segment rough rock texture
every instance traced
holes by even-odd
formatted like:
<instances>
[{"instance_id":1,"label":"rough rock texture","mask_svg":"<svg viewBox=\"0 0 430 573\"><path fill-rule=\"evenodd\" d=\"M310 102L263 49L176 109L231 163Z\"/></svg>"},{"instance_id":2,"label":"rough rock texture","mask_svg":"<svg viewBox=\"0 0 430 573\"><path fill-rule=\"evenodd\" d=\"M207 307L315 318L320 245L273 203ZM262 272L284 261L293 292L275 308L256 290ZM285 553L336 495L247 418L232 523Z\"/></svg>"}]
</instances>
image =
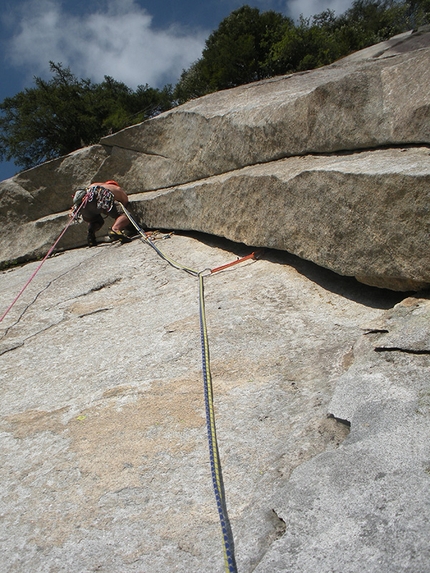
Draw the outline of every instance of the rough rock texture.
<instances>
[{"instance_id":1,"label":"rough rock texture","mask_svg":"<svg viewBox=\"0 0 430 573\"><path fill-rule=\"evenodd\" d=\"M89 181L91 174L96 172L108 155L100 145L89 148L85 148L67 156L46 163L41 166L21 173L10 179L0 182L0 221L3 230L0 246L0 264L19 262L43 256L49 249L60 234L68 220L68 211L72 203L73 190ZM64 242L59 246L65 248L84 244L86 233L83 227L72 226L68 232Z\"/></svg>"},{"instance_id":2,"label":"rough rock texture","mask_svg":"<svg viewBox=\"0 0 430 573\"><path fill-rule=\"evenodd\" d=\"M0 336L2 485L0 534L3 566L7 571L128 572L223 572L221 535L211 483L205 424L201 366L197 279L168 265L147 245L138 240L127 245L107 244L97 248L69 251L48 260L1 324ZM427 571L430 506L428 342L429 300L412 296L401 303L402 294L365 286L278 251L267 250L259 257L205 278L205 295L218 435L228 508L233 531L239 573L277 571L379 573ZM206 237L175 236L155 242L169 257L198 270L217 267L250 252L249 248L227 243L218 245ZM0 273L0 288L10 301L37 266L33 263Z\"/></svg>"},{"instance_id":3,"label":"rough rock texture","mask_svg":"<svg viewBox=\"0 0 430 573\"><path fill-rule=\"evenodd\" d=\"M275 511L286 523L286 534L263 559L255 572L314 571L355 571L428 572L430 561L430 547L419 542L423 531L428 531L430 510L430 389L428 375L430 348L429 328L430 302L428 298L406 298L359 339L354 348L354 359L351 368L339 378L328 410L334 417L351 421L351 433L338 450L319 455L296 470L288 484L274 496Z\"/></svg>"},{"instance_id":4,"label":"rough rock texture","mask_svg":"<svg viewBox=\"0 0 430 573\"><path fill-rule=\"evenodd\" d=\"M273 80L202 98L90 147L0 183L1 263L44 255L65 226L72 189L95 180L115 177L132 193L131 209L146 226L193 231L154 239L167 257L205 273L205 294L218 440L239 573L428 573L430 561L430 363L429 231L429 33L398 37L324 69ZM126 245L103 243L96 248L67 250L50 258L0 272L1 315L36 270L40 269L0 323L0 530L1 568L8 572L219 573L224 570L221 533L212 487L206 432L200 344L198 279L171 266L144 242L137 239ZM85 225L73 225L58 245L59 250L84 244ZM257 246L268 247L256 258L211 275L207 271L247 254Z\"/></svg>"},{"instance_id":5,"label":"rough rock texture","mask_svg":"<svg viewBox=\"0 0 430 573\"><path fill-rule=\"evenodd\" d=\"M430 96L428 89L430 78L430 32L423 34L426 48L418 49L416 45L408 45L412 52L407 51L409 34L403 37L406 53L394 54L392 48L385 58L385 51L376 58L340 61L320 69L271 79L212 94L189 102L153 119L103 139L102 143L112 148L113 152L106 164L114 172L119 171L125 149L142 155L137 171L133 170L133 185L140 184L143 190L170 186L238 169L245 166L270 162L284 157L320 153L331 153L387 146L430 143Z\"/></svg>"},{"instance_id":6,"label":"rough rock texture","mask_svg":"<svg viewBox=\"0 0 430 573\"><path fill-rule=\"evenodd\" d=\"M250 244L263 244L292 252L343 275L354 276L366 283L403 291L430 286L428 263L422 255L429 247L428 179L430 174L429 150L430 140L430 31L425 30L404 34L318 70L281 77L208 95L103 139L100 144L26 172L0 185L0 222L5 233L0 249L0 264L40 256L51 245L66 221L65 211L74 187L114 176L141 204L136 211L149 214L153 225L179 230L197 229ZM60 249L84 244L84 232L75 228L61 243ZM142 192L170 188L169 207L172 217L165 217L165 197L158 201ZM237 212L247 221L255 219L255 202L260 202L258 213L271 211L271 217L260 216L254 225L241 225ZM234 210L213 208L220 194L234 205ZM199 187L199 204L181 218L175 214L186 211ZM299 230L293 214L306 215ZM400 149L408 151L408 158L399 159ZM236 184L231 190L225 182Z\"/></svg>"},{"instance_id":7,"label":"rough rock texture","mask_svg":"<svg viewBox=\"0 0 430 573\"><path fill-rule=\"evenodd\" d=\"M271 247L289 252L345 275L353 275L366 284L400 290L415 290L425 287L430 276L430 220L429 215L430 193L430 148L404 148L393 150L379 150L341 156L311 156L287 159L242 169L223 175L135 197L132 208L150 228L192 229L206 232L250 245ZM282 212L282 227L278 224Z\"/></svg>"}]
</instances>

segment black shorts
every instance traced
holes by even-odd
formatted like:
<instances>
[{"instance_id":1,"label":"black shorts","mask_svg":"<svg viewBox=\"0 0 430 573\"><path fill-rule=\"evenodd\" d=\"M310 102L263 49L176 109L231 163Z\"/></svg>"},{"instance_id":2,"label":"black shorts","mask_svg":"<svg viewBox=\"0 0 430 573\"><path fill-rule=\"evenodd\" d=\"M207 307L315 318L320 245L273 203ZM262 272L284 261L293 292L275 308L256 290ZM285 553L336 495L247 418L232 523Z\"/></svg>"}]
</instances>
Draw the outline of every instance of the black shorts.
<instances>
[{"instance_id":1,"label":"black shorts","mask_svg":"<svg viewBox=\"0 0 430 573\"><path fill-rule=\"evenodd\" d=\"M84 221L91 223L99 224L100 225L99 229L103 225L104 219L102 215L109 216L115 219L119 217L120 213L119 208L119 203L115 201L112 207L109 212L105 210L97 208L97 199L95 196L94 199L86 204L81 211L81 214Z\"/></svg>"}]
</instances>

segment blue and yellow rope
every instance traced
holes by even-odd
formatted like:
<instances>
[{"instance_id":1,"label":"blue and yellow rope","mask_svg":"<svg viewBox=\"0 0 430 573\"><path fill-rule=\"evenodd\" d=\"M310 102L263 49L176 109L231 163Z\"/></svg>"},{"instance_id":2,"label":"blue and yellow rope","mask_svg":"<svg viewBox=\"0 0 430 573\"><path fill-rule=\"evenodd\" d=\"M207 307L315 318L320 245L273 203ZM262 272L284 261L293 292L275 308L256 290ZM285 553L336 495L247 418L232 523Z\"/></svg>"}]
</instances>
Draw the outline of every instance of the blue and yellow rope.
<instances>
[{"instance_id":1,"label":"blue and yellow rope","mask_svg":"<svg viewBox=\"0 0 430 573\"><path fill-rule=\"evenodd\" d=\"M204 275L206 271L199 272L176 262L161 251L144 231L139 226L127 209L123 207L125 213L143 240L147 243L156 251L158 255L176 269L182 270L199 278L199 306L202 358L202 364L207 431L212 479L222 533L225 573L237 573L234 549L234 542L226 505L221 465L219 454L216 429L212 381L210 368L209 344L208 339L204 297ZM226 267L220 267L209 272L214 272Z\"/></svg>"},{"instance_id":2,"label":"blue and yellow rope","mask_svg":"<svg viewBox=\"0 0 430 573\"><path fill-rule=\"evenodd\" d=\"M201 341L202 351L202 364L206 413L206 420L209 448L209 452L213 485L223 537L223 544L225 571L229 573L237 573L234 550L234 541L228 516L224 493L221 465L216 434L212 381L210 367L209 345L208 341L204 299L204 283L203 274L199 273L199 296L200 318Z\"/></svg>"}]
</instances>

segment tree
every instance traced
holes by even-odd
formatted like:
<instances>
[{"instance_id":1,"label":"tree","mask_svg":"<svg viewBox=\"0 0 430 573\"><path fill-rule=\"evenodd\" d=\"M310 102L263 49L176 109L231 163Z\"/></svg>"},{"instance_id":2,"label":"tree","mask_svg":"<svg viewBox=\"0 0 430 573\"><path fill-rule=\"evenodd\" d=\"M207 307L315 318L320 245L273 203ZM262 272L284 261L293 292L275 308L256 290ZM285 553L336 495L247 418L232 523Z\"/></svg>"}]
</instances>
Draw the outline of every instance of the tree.
<instances>
[{"instance_id":1,"label":"tree","mask_svg":"<svg viewBox=\"0 0 430 573\"><path fill-rule=\"evenodd\" d=\"M292 20L274 12L262 12L246 5L230 14L208 38L201 58L192 64L188 70L184 70L174 92L175 97L179 103L208 93L277 75L312 69L326 65L353 52L389 38L396 34L430 22L430 0L355 0L350 9L337 18L332 10L327 10L310 18L301 17L296 25Z\"/></svg>"},{"instance_id":2,"label":"tree","mask_svg":"<svg viewBox=\"0 0 430 573\"><path fill-rule=\"evenodd\" d=\"M265 78L270 77L273 73L269 56L273 41L280 37L285 22L290 20L280 14L270 11L261 13L258 9L246 5L234 11L220 23L219 27L210 35L205 44L201 59L194 63L189 70L183 72L174 94L180 102L209 93Z\"/></svg>"},{"instance_id":3,"label":"tree","mask_svg":"<svg viewBox=\"0 0 430 573\"><path fill-rule=\"evenodd\" d=\"M69 69L50 61L50 68L53 75L52 80L46 81L38 77L34 79L35 87L26 89L13 97L5 99L0 105L0 159L14 160L17 165L27 169L43 162L69 153L84 146L97 143L101 137L136 123L172 107L173 98L171 85L160 90L140 85L135 92L124 84L106 76L102 83L96 84L86 79L78 79Z\"/></svg>"},{"instance_id":4,"label":"tree","mask_svg":"<svg viewBox=\"0 0 430 573\"><path fill-rule=\"evenodd\" d=\"M277 74L313 69L330 63L353 52L387 39L396 34L410 29L411 13L415 14L415 19L423 23L425 19L426 10L425 6L430 4L430 0L408 0L404 3L393 0L355 0L349 10L339 17L335 17L334 12L327 10L311 18L300 18L297 26L286 26L281 39L273 45L271 53L274 62L273 66Z\"/></svg>"},{"instance_id":5,"label":"tree","mask_svg":"<svg viewBox=\"0 0 430 573\"><path fill-rule=\"evenodd\" d=\"M279 42L273 44L271 54L274 69L279 74L306 70L329 64L341 55L340 47L334 36L336 21L333 11L327 10L312 18L300 18L297 26L286 26Z\"/></svg>"},{"instance_id":6,"label":"tree","mask_svg":"<svg viewBox=\"0 0 430 573\"><path fill-rule=\"evenodd\" d=\"M345 14L338 19L338 27L348 29L355 33L348 38L354 38L353 42L350 48L351 51L361 49L370 45L380 42L408 29L408 25L405 15L405 10L408 2L400 2L393 0L355 0L350 9L345 12Z\"/></svg>"},{"instance_id":7,"label":"tree","mask_svg":"<svg viewBox=\"0 0 430 573\"><path fill-rule=\"evenodd\" d=\"M12 97L4 100L0 106L2 113L0 120L0 157L9 160L14 158L17 165L26 168L69 152L94 141L98 135L96 117L90 112L92 105L92 86L90 80L79 80L66 68L51 62L50 64L54 77L48 82L35 77L36 88L28 88Z\"/></svg>"},{"instance_id":8,"label":"tree","mask_svg":"<svg viewBox=\"0 0 430 573\"><path fill-rule=\"evenodd\" d=\"M291 19L272 11L263 12L245 5L231 13L207 39L201 58L184 71L174 89L169 85L160 90L142 84L135 91L108 76L99 84L76 78L68 68L50 62L53 78L48 81L35 77L35 86L4 100L0 105L0 159L14 160L17 165L28 168L50 159L69 153L83 146L97 143L101 137L142 121L169 109L174 105L216 91L282 74L311 69L328 64L350 53L386 39L398 33L430 23L430 0L355 0L350 9L337 18L333 11L327 10L310 18L300 18L296 25Z\"/></svg>"},{"instance_id":9,"label":"tree","mask_svg":"<svg viewBox=\"0 0 430 573\"><path fill-rule=\"evenodd\" d=\"M406 16L410 24L410 28L415 28L426 25L430 24L430 0L408 0L406 9Z\"/></svg>"},{"instance_id":10,"label":"tree","mask_svg":"<svg viewBox=\"0 0 430 573\"><path fill-rule=\"evenodd\" d=\"M147 84L138 86L135 92L123 84L106 75L102 83L95 86L95 99L97 103L102 130L104 134L108 132L115 132L126 127L143 121L171 108L173 104L172 86L168 85L161 90L152 88Z\"/></svg>"}]
</instances>

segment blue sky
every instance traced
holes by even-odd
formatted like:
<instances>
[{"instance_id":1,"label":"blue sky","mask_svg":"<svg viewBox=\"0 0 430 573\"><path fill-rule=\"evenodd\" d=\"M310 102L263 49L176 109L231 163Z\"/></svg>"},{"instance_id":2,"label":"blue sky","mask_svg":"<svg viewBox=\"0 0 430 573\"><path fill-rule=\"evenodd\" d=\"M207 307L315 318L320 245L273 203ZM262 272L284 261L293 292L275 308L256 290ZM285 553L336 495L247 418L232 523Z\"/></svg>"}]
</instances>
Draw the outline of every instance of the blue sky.
<instances>
[{"instance_id":1,"label":"blue sky","mask_svg":"<svg viewBox=\"0 0 430 573\"><path fill-rule=\"evenodd\" d=\"M139 85L161 88L168 83L175 84L183 70L200 57L206 39L232 11L246 3L263 11L272 10L290 16L296 21L302 13L306 17L317 14L330 7L339 16L352 5L352 0L260 0L254 1L224 0L3 0L0 18L0 101L34 85L34 76L50 79L49 61L60 62L77 76L99 82L108 75L134 89ZM0 180L10 177L19 170L12 163L0 162Z\"/></svg>"}]
</instances>

